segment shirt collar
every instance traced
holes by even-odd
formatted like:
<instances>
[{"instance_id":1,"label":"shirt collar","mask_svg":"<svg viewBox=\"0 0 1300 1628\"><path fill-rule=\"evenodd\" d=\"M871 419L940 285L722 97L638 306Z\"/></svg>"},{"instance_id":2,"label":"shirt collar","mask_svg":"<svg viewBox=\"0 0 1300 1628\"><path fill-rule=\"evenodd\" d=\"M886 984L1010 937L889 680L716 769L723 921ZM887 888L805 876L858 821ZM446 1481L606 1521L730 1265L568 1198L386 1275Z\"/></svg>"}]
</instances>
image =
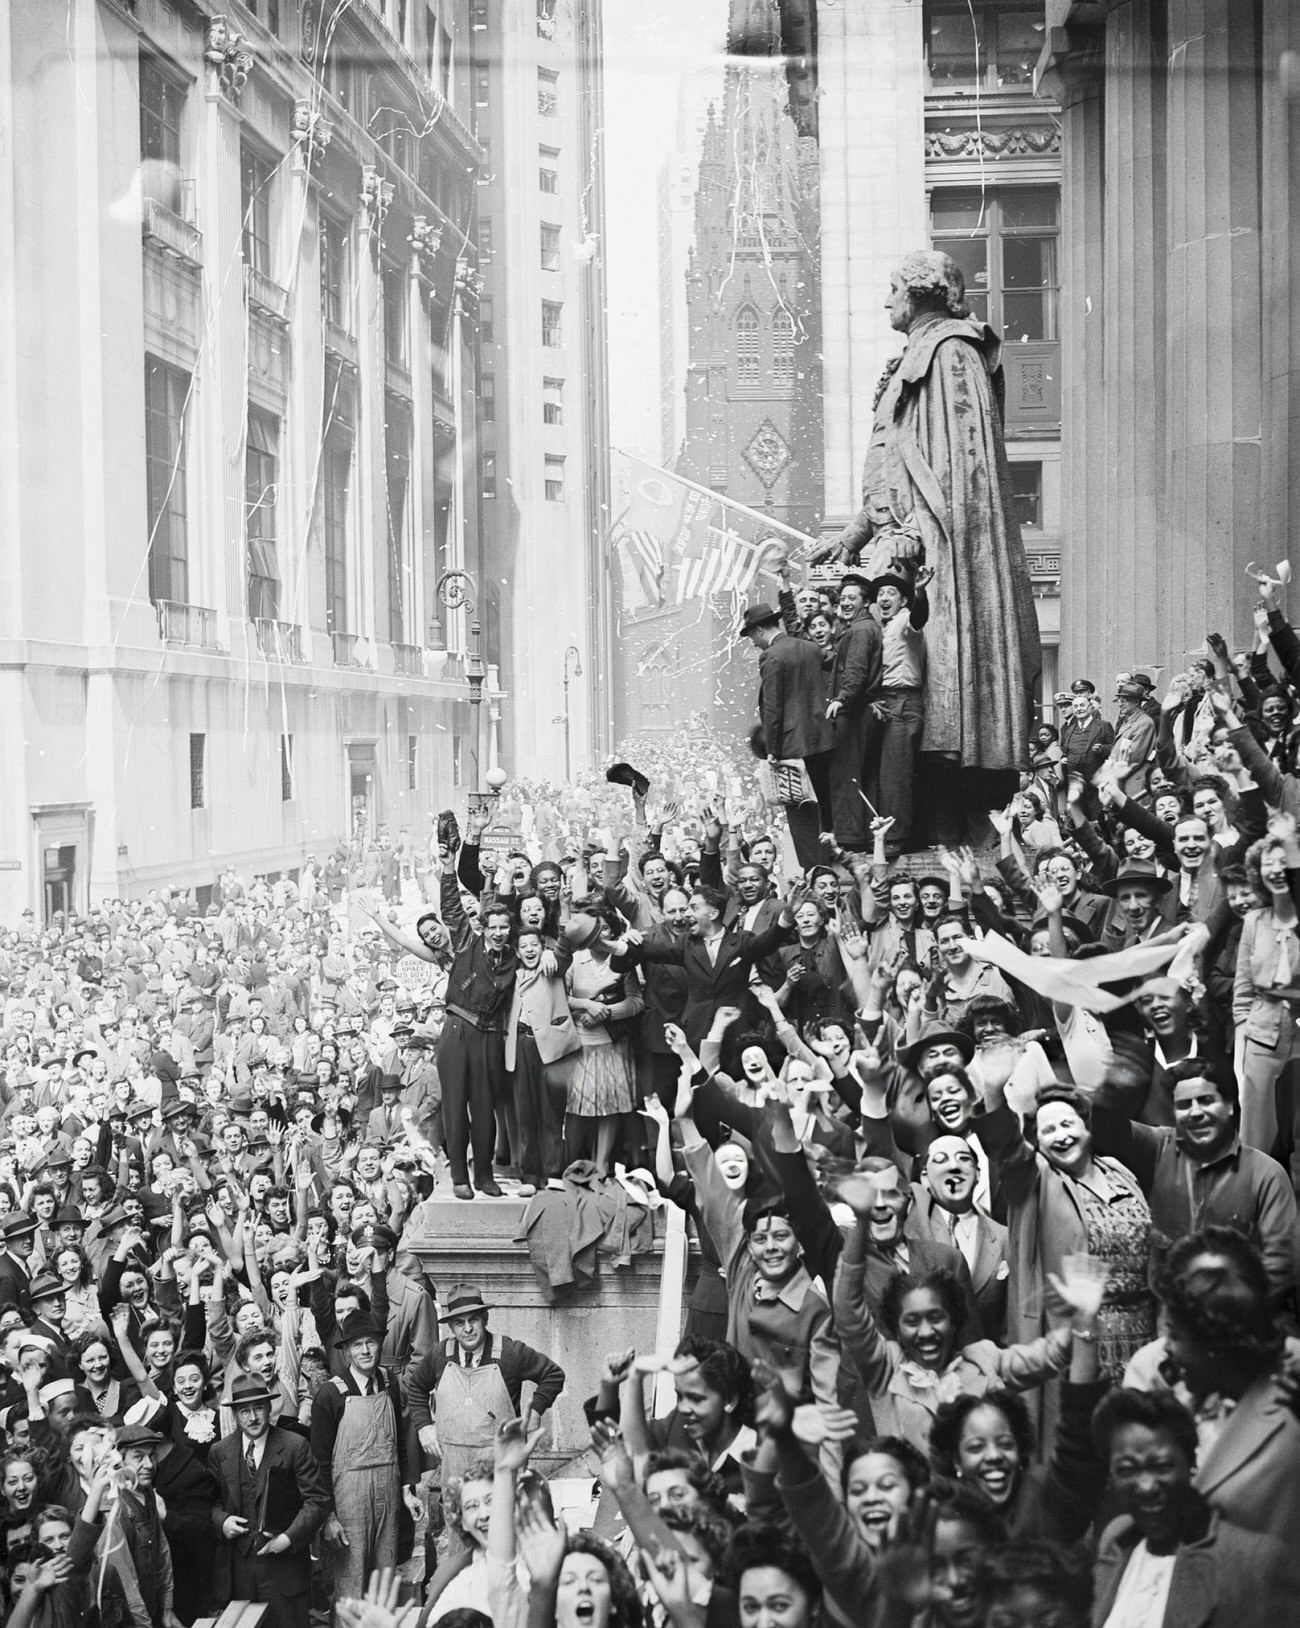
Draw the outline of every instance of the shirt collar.
<instances>
[{"instance_id":1,"label":"shirt collar","mask_svg":"<svg viewBox=\"0 0 1300 1628\"><path fill-rule=\"evenodd\" d=\"M812 1286L812 1281L805 1269L801 1266L779 1288L775 1288L766 1280L756 1274L754 1281L754 1297L757 1302L760 1298L760 1288L762 1303L773 1303L778 1301L795 1313L801 1309L807 1294Z\"/></svg>"}]
</instances>

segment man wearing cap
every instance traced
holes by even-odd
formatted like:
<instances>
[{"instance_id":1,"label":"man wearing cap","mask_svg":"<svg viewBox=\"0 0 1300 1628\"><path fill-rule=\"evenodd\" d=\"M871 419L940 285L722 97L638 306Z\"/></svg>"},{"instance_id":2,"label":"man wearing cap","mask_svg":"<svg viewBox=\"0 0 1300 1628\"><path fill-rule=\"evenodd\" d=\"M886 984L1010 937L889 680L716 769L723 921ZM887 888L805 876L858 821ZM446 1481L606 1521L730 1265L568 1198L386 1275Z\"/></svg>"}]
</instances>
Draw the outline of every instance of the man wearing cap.
<instances>
[{"instance_id":1,"label":"man wearing cap","mask_svg":"<svg viewBox=\"0 0 1300 1628\"><path fill-rule=\"evenodd\" d=\"M171 1551L163 1528L162 1515L153 1487L156 1465L156 1451L163 1438L145 1425L124 1425L116 1432L116 1445L122 1458L123 1472L132 1479L119 1488L117 1515L133 1563L140 1592L152 1628L183 1628L173 1609L174 1587Z\"/></svg>"},{"instance_id":2,"label":"man wearing cap","mask_svg":"<svg viewBox=\"0 0 1300 1628\"><path fill-rule=\"evenodd\" d=\"M405 1139L407 1134L402 1117L401 1078L393 1073L382 1073L378 1080L380 1103L370 1111L366 1125L365 1141L377 1144L386 1151ZM411 1039L412 1030L394 1030L394 1036L404 1041Z\"/></svg>"},{"instance_id":3,"label":"man wearing cap","mask_svg":"<svg viewBox=\"0 0 1300 1628\"><path fill-rule=\"evenodd\" d=\"M30 1303L34 1314L31 1330L49 1341L52 1349L59 1357L67 1358L68 1342L63 1330L63 1322L66 1309L66 1292L64 1283L50 1270L42 1270L32 1281L29 1292Z\"/></svg>"},{"instance_id":4,"label":"man wearing cap","mask_svg":"<svg viewBox=\"0 0 1300 1628\"><path fill-rule=\"evenodd\" d=\"M239 1431L217 1442L209 1451L208 1466L214 1485L213 1524L221 1538L212 1588L218 1607L237 1599L266 1605L265 1628L307 1628L309 1618L312 1538L330 1514L329 1484L305 1440L271 1423L272 1393L253 1377L239 1376L232 1385L231 1404Z\"/></svg>"},{"instance_id":5,"label":"man wearing cap","mask_svg":"<svg viewBox=\"0 0 1300 1628\"><path fill-rule=\"evenodd\" d=\"M820 858L819 831L831 829L830 760L835 734L826 717L826 686L818 648L807 640L788 636L778 613L765 603L745 609L739 635L750 639L759 651L759 713L769 762L778 763L801 759L817 798L816 815L808 804L785 803L785 812L800 865L807 870Z\"/></svg>"},{"instance_id":6,"label":"man wearing cap","mask_svg":"<svg viewBox=\"0 0 1300 1628\"><path fill-rule=\"evenodd\" d=\"M827 688L828 698L825 714L833 725L834 744L830 761L831 798L834 834L842 849L865 851L869 845L871 813L862 799L873 790L876 777L875 743L879 728L872 704L878 699L882 675L883 650L880 626L866 609L871 582L859 573L849 573L840 582L839 612L844 627L836 643Z\"/></svg>"},{"instance_id":7,"label":"man wearing cap","mask_svg":"<svg viewBox=\"0 0 1300 1628\"><path fill-rule=\"evenodd\" d=\"M390 1227L376 1221L353 1229L345 1261L347 1276L337 1282L334 1293L336 1300L350 1283L374 1300L374 1275L381 1275L387 1295L382 1365L400 1376L436 1348L438 1331L435 1300L425 1288L394 1265L399 1235Z\"/></svg>"},{"instance_id":8,"label":"man wearing cap","mask_svg":"<svg viewBox=\"0 0 1300 1628\"><path fill-rule=\"evenodd\" d=\"M1061 722L1060 746L1063 759L1064 779L1072 775L1081 777L1089 786L1084 795L1084 811L1089 819L1096 819L1099 811L1096 795L1091 789L1092 778L1108 756L1114 739L1114 727L1101 716L1095 685L1088 679L1076 678L1070 686L1070 708Z\"/></svg>"},{"instance_id":9,"label":"man wearing cap","mask_svg":"<svg viewBox=\"0 0 1300 1628\"><path fill-rule=\"evenodd\" d=\"M440 1322L447 1326L451 1336L405 1375L404 1389L423 1451L440 1455L443 1492L478 1458L489 1452L499 1423L519 1415L523 1382L530 1381L535 1386L523 1427L526 1436L561 1394L566 1377L563 1369L546 1355L505 1335L498 1341L487 1329L489 1309L478 1289L462 1282L451 1287Z\"/></svg>"},{"instance_id":10,"label":"man wearing cap","mask_svg":"<svg viewBox=\"0 0 1300 1628\"><path fill-rule=\"evenodd\" d=\"M398 1492L414 1522L422 1518L423 1508L414 1490L420 1467L410 1464L406 1450L402 1396L396 1378L378 1366L384 1332L367 1311L350 1312L337 1331L335 1342L347 1365L344 1375L334 1377L317 1392L312 1404L310 1434L312 1452L332 1489L333 1511L324 1527L324 1541L341 1547L335 1563L335 1592L340 1596L361 1597L373 1570L398 1564Z\"/></svg>"},{"instance_id":11,"label":"man wearing cap","mask_svg":"<svg viewBox=\"0 0 1300 1628\"><path fill-rule=\"evenodd\" d=\"M1151 940L1167 929L1169 924L1160 904L1172 891L1172 883L1154 865L1145 861L1131 860L1121 864L1114 878L1102 885L1101 893L1114 901L1100 938L1108 950L1124 949Z\"/></svg>"},{"instance_id":12,"label":"man wearing cap","mask_svg":"<svg viewBox=\"0 0 1300 1628\"><path fill-rule=\"evenodd\" d=\"M924 628L929 618L929 604L925 589L934 574L933 568L894 561L887 571L873 580L870 594L882 627L882 689L873 709L882 726L877 781L879 810L894 820L885 846L888 859L911 848L913 836L913 787L916 755L924 723L924 686L926 663Z\"/></svg>"},{"instance_id":13,"label":"man wearing cap","mask_svg":"<svg viewBox=\"0 0 1300 1628\"><path fill-rule=\"evenodd\" d=\"M11 1302L26 1310L30 1309L31 1260L38 1224L33 1217L19 1210L7 1216L0 1228L4 1241L4 1250L0 1254L0 1305Z\"/></svg>"}]
</instances>

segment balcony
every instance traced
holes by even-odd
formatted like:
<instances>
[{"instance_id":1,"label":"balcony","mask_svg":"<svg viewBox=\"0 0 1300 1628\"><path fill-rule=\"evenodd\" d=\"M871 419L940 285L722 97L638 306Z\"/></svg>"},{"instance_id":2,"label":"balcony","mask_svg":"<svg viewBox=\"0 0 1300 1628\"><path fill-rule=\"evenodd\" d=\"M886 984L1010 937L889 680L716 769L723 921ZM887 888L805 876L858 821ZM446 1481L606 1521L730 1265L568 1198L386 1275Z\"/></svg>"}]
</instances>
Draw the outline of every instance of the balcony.
<instances>
[{"instance_id":1,"label":"balcony","mask_svg":"<svg viewBox=\"0 0 1300 1628\"><path fill-rule=\"evenodd\" d=\"M245 264L245 293L249 304L258 308L279 322L287 322L288 291L256 268Z\"/></svg>"},{"instance_id":2,"label":"balcony","mask_svg":"<svg viewBox=\"0 0 1300 1628\"><path fill-rule=\"evenodd\" d=\"M385 361L385 384L388 392L408 402L412 399L412 386L410 370L405 364L390 358Z\"/></svg>"},{"instance_id":3,"label":"balcony","mask_svg":"<svg viewBox=\"0 0 1300 1628\"><path fill-rule=\"evenodd\" d=\"M216 624L216 612L210 609L167 600L156 601L160 638L168 645L213 650L217 649Z\"/></svg>"},{"instance_id":4,"label":"balcony","mask_svg":"<svg viewBox=\"0 0 1300 1628\"><path fill-rule=\"evenodd\" d=\"M194 267L201 267L202 234L197 226L156 199L146 196L143 201L142 230L144 238L157 244L167 253Z\"/></svg>"},{"instance_id":5,"label":"balcony","mask_svg":"<svg viewBox=\"0 0 1300 1628\"><path fill-rule=\"evenodd\" d=\"M276 661L301 664L304 660L301 641L301 629L296 625L265 618L254 618L253 625L259 650L265 658Z\"/></svg>"},{"instance_id":6,"label":"balcony","mask_svg":"<svg viewBox=\"0 0 1300 1628\"><path fill-rule=\"evenodd\" d=\"M394 641L391 646L393 653L395 675L416 678L424 677L423 651L420 647Z\"/></svg>"},{"instance_id":7,"label":"balcony","mask_svg":"<svg viewBox=\"0 0 1300 1628\"><path fill-rule=\"evenodd\" d=\"M357 364L357 345L354 336L334 321L326 317L324 325L324 341L326 349L334 353L345 362L355 368Z\"/></svg>"},{"instance_id":8,"label":"balcony","mask_svg":"<svg viewBox=\"0 0 1300 1628\"><path fill-rule=\"evenodd\" d=\"M365 669L367 664L362 658L363 637L359 635L343 632L333 632L332 639L334 664L339 667L359 669Z\"/></svg>"}]
</instances>

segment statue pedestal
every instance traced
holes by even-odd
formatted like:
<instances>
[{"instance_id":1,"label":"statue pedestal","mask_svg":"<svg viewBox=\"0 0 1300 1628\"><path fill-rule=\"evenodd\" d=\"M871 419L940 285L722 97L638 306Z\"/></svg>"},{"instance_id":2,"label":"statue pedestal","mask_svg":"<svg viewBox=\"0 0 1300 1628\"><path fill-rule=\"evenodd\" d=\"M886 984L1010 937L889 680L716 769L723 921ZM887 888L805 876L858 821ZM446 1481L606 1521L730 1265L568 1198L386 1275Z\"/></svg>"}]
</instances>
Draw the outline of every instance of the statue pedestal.
<instances>
[{"instance_id":1,"label":"statue pedestal","mask_svg":"<svg viewBox=\"0 0 1300 1628\"><path fill-rule=\"evenodd\" d=\"M453 1283L464 1282L477 1286L492 1309L488 1327L498 1335L509 1335L547 1354L566 1371L566 1387L546 1420L546 1431L532 1462L549 1475L584 1451L590 1442L582 1404L596 1393L604 1354L633 1347L642 1353L656 1350L663 1248L664 1211L655 1211L655 1248L617 1271L602 1257L597 1276L586 1285L561 1290L548 1298L532 1269L525 1243L516 1242L529 1202L518 1198L486 1199L480 1195L471 1203L436 1195L420 1207L420 1231L409 1239L409 1247L436 1291L441 1308ZM525 1385L523 1401L526 1407L531 1389Z\"/></svg>"}]
</instances>

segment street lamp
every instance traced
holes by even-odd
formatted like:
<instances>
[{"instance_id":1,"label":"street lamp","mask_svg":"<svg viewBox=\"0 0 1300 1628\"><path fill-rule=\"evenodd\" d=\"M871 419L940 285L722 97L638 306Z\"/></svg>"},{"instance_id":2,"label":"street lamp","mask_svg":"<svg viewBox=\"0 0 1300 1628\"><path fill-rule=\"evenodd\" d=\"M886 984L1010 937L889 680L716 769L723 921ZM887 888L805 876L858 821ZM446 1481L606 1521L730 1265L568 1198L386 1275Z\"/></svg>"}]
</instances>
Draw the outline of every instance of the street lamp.
<instances>
[{"instance_id":1,"label":"street lamp","mask_svg":"<svg viewBox=\"0 0 1300 1628\"><path fill-rule=\"evenodd\" d=\"M472 714L471 740L473 749L473 780L468 799L471 812L491 809L501 789L498 785L485 793L480 790L481 711L486 670L482 656L481 643L482 631L469 590L474 584L468 573L460 570L448 570L440 576L435 587L435 599L450 610L464 610L472 619L468 632L469 645L466 664L466 677L469 685ZM438 641L431 646L435 652L443 642L441 623L435 614L430 637Z\"/></svg>"},{"instance_id":2,"label":"street lamp","mask_svg":"<svg viewBox=\"0 0 1300 1628\"><path fill-rule=\"evenodd\" d=\"M571 780L570 718L569 690L570 681L569 658L574 658L573 677L582 677L580 653L575 645L569 645L564 652L563 677L563 717L566 784Z\"/></svg>"}]
</instances>

